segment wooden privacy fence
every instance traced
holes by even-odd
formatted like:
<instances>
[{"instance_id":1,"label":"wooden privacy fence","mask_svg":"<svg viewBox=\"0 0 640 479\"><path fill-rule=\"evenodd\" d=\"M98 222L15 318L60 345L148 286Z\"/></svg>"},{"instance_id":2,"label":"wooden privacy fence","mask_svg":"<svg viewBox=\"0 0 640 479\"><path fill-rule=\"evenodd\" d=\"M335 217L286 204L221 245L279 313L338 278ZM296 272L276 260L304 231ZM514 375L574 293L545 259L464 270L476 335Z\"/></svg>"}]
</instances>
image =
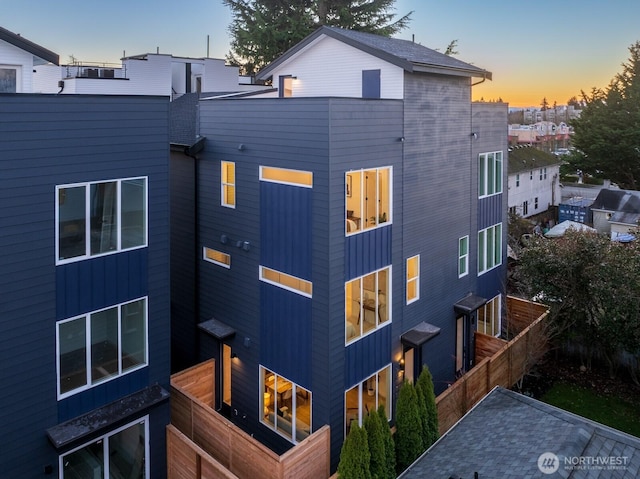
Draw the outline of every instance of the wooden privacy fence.
<instances>
[{"instance_id":1,"label":"wooden privacy fence","mask_svg":"<svg viewBox=\"0 0 640 479\"><path fill-rule=\"evenodd\" d=\"M168 479L206 479L211 478L236 479L289 479L330 477L330 426L324 426L282 455L278 455L243 431L214 410L215 400L214 394L215 363L213 359L171 376L171 423L167 428Z\"/></svg>"},{"instance_id":2,"label":"wooden privacy fence","mask_svg":"<svg viewBox=\"0 0 640 479\"><path fill-rule=\"evenodd\" d=\"M438 413L440 436L449 429L474 405L497 385L510 388L529 371L546 350L546 341L545 328L548 311L546 306L512 297L507 297L507 317L508 329L517 334L510 342L476 332L476 365L436 398Z\"/></svg>"}]
</instances>

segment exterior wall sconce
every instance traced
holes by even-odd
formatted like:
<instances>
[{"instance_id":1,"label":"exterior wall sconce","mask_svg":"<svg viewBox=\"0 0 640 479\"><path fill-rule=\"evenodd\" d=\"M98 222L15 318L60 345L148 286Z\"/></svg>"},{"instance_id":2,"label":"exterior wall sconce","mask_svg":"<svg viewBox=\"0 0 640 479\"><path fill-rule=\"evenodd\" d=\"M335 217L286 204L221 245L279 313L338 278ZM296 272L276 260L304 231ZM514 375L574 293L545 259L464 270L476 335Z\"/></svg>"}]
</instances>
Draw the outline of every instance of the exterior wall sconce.
<instances>
[{"instance_id":1,"label":"exterior wall sconce","mask_svg":"<svg viewBox=\"0 0 640 479\"><path fill-rule=\"evenodd\" d=\"M238 357L238 355L234 352L232 352L230 357L232 358L230 359L237 359Z\"/></svg>"},{"instance_id":2,"label":"exterior wall sconce","mask_svg":"<svg viewBox=\"0 0 640 479\"><path fill-rule=\"evenodd\" d=\"M399 364L399 373L404 374L405 370L405 362L404 358L401 358L399 361L398 366Z\"/></svg>"},{"instance_id":3,"label":"exterior wall sconce","mask_svg":"<svg viewBox=\"0 0 640 479\"><path fill-rule=\"evenodd\" d=\"M238 150L240 151L244 151L246 147L245 146L245 145L241 143L241 144L238 145Z\"/></svg>"},{"instance_id":4,"label":"exterior wall sconce","mask_svg":"<svg viewBox=\"0 0 640 479\"><path fill-rule=\"evenodd\" d=\"M477 132L473 132L469 135L474 139L477 139L478 138L478 134Z\"/></svg>"}]
</instances>

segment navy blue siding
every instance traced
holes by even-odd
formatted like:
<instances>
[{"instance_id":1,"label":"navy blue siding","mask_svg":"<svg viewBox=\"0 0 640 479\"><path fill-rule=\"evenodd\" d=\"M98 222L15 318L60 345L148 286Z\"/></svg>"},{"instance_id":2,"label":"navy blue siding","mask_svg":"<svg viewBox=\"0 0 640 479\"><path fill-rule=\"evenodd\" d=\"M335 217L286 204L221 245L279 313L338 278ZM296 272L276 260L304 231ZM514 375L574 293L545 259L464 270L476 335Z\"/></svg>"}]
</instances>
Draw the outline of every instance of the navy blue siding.
<instances>
[{"instance_id":1,"label":"navy blue siding","mask_svg":"<svg viewBox=\"0 0 640 479\"><path fill-rule=\"evenodd\" d=\"M260 185L260 221L261 265L310 281L312 278L311 271L313 244L311 232L312 216L312 205L311 201L313 189L280 184L262 181Z\"/></svg>"},{"instance_id":2,"label":"navy blue siding","mask_svg":"<svg viewBox=\"0 0 640 479\"><path fill-rule=\"evenodd\" d=\"M52 464L56 478L59 452L46 439L46 429L114 399L121 394L134 392L149 384L159 383L168 389L169 375L169 343L168 138L168 99L155 97L118 97L34 95L0 95L0 227L4 233L0 237L0 364L0 376L5 392L0 400L0 420L3 430L0 440L0 469L5 477L41 477L45 465ZM113 298L124 298L130 296L149 295L149 367L102 385L95 390L75 396L65 403L56 400L56 320L106 303ZM149 247L144 251L122 253L55 267L55 185L146 175L149 179ZM166 475L164 431L168 417L166 405L162 414L155 414L162 406L152 411L151 427L159 436L152 441L151 464L154 478ZM98 280L97 291L88 287L87 282Z\"/></svg>"},{"instance_id":3,"label":"navy blue siding","mask_svg":"<svg viewBox=\"0 0 640 479\"><path fill-rule=\"evenodd\" d=\"M294 382L311 390L311 299L263 282L261 286L261 352L261 364Z\"/></svg>"},{"instance_id":4,"label":"navy blue siding","mask_svg":"<svg viewBox=\"0 0 640 479\"><path fill-rule=\"evenodd\" d=\"M345 281L362 276L389 265L392 263L392 250L391 246L392 230L392 226L390 225L354 235L349 236L345 238Z\"/></svg>"},{"instance_id":5,"label":"navy blue siding","mask_svg":"<svg viewBox=\"0 0 640 479\"><path fill-rule=\"evenodd\" d=\"M103 256L59 266L56 269L56 319L61 320L138 298L148 294L148 248L144 248Z\"/></svg>"},{"instance_id":6,"label":"navy blue siding","mask_svg":"<svg viewBox=\"0 0 640 479\"><path fill-rule=\"evenodd\" d=\"M391 335L392 327L386 326L366 336L360 340L347 347L345 354L345 372L344 389L345 391L354 385L362 381L370 376L375 372L388 365L391 361Z\"/></svg>"},{"instance_id":7,"label":"navy blue siding","mask_svg":"<svg viewBox=\"0 0 640 479\"><path fill-rule=\"evenodd\" d=\"M499 223L503 222L504 211L503 206L503 194L499 194L484 198L483 198L478 201L478 231ZM503 224L503 228L505 228L507 224Z\"/></svg>"}]
</instances>

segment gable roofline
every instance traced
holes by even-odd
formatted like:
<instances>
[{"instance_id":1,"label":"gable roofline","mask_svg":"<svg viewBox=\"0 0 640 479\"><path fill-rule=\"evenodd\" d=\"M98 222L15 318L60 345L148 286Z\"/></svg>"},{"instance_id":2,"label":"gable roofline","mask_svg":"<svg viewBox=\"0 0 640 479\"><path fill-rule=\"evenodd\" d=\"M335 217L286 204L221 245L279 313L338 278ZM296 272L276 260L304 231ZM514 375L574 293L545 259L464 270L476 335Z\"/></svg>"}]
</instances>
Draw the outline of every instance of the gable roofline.
<instances>
[{"instance_id":1,"label":"gable roofline","mask_svg":"<svg viewBox=\"0 0 640 479\"><path fill-rule=\"evenodd\" d=\"M14 33L0 26L0 39L37 57L47 62L59 65L59 55L39 45L24 38L20 35Z\"/></svg>"},{"instance_id":2,"label":"gable roofline","mask_svg":"<svg viewBox=\"0 0 640 479\"><path fill-rule=\"evenodd\" d=\"M284 63L322 36L330 37L401 68L408 72L423 72L482 78L491 80L493 76L490 72L410 41L385 37L378 35L333 27L321 26L257 73L256 78L260 80L267 80L276 68Z\"/></svg>"}]
</instances>

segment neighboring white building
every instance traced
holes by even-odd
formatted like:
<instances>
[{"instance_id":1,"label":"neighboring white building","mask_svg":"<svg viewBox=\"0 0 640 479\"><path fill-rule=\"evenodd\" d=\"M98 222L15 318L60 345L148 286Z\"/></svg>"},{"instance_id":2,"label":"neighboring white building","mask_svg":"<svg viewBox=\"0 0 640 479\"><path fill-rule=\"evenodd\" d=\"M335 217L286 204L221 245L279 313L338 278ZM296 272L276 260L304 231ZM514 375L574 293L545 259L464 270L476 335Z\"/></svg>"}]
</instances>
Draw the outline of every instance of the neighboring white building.
<instances>
[{"instance_id":1,"label":"neighboring white building","mask_svg":"<svg viewBox=\"0 0 640 479\"><path fill-rule=\"evenodd\" d=\"M510 149L508 165L508 201L509 211L525 218L545 212L552 206L558 205L561 200L559 177L561 161L556 156L531 147L516 147Z\"/></svg>"},{"instance_id":2,"label":"neighboring white building","mask_svg":"<svg viewBox=\"0 0 640 479\"><path fill-rule=\"evenodd\" d=\"M0 93L30 93L34 92L33 84L34 80L33 68L39 65L49 64L56 68L59 62L59 56L55 53L40 46L24 38L20 35L0 27Z\"/></svg>"},{"instance_id":3,"label":"neighboring white building","mask_svg":"<svg viewBox=\"0 0 640 479\"><path fill-rule=\"evenodd\" d=\"M229 92L264 90L264 86L248 84L244 78L240 77L238 67L228 66L223 59L177 57L167 54L147 54L124 57L121 65L97 64L87 65L80 63L59 66L45 65L35 68L35 91L43 93L89 94L140 95L152 95L169 96L173 99L185 93L198 92Z\"/></svg>"}]
</instances>

